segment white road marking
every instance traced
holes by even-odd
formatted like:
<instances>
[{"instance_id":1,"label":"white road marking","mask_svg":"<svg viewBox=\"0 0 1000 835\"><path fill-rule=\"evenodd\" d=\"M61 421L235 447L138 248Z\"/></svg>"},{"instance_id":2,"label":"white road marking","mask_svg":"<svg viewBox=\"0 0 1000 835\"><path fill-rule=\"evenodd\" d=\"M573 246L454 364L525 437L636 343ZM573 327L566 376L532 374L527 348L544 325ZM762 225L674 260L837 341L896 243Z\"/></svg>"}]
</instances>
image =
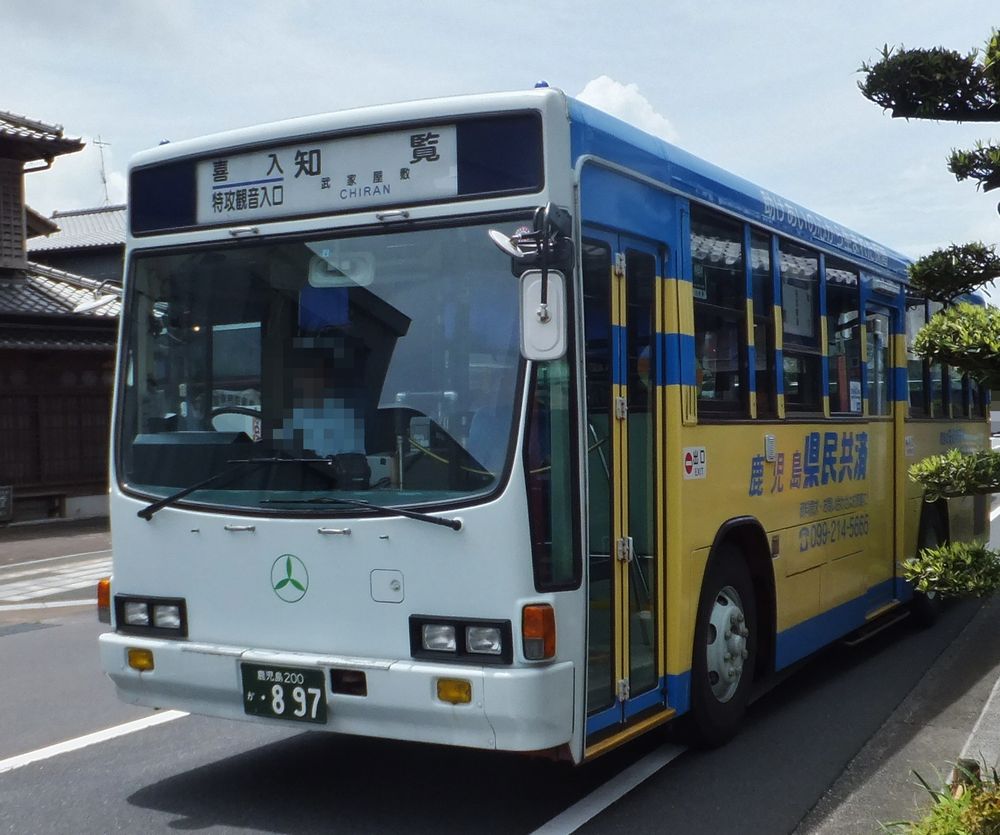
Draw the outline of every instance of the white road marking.
<instances>
[{"instance_id":1,"label":"white road marking","mask_svg":"<svg viewBox=\"0 0 1000 835\"><path fill-rule=\"evenodd\" d=\"M80 749L184 717L189 714L181 711L170 710L83 736L12 757L0 761L0 774L43 760Z\"/></svg>"},{"instance_id":2,"label":"white road marking","mask_svg":"<svg viewBox=\"0 0 1000 835\"><path fill-rule=\"evenodd\" d=\"M17 603L96 586L97 581L111 573L112 563L109 558L84 560L60 566L45 565L34 568L19 568L11 572L10 566L0 567L0 600L12 603Z\"/></svg>"},{"instance_id":3,"label":"white road marking","mask_svg":"<svg viewBox=\"0 0 1000 835\"><path fill-rule=\"evenodd\" d=\"M66 607L90 605L97 606L97 599L79 599L77 600L69 600L29 603L7 604L0 604L0 613L14 611L19 611L45 609L50 609Z\"/></svg>"},{"instance_id":4,"label":"white road marking","mask_svg":"<svg viewBox=\"0 0 1000 835\"><path fill-rule=\"evenodd\" d=\"M0 566L0 569L5 569L17 567L28 566L55 561L100 554L108 554L112 553L110 548L98 551L84 552L39 559L16 563L12 563Z\"/></svg>"},{"instance_id":5,"label":"white road marking","mask_svg":"<svg viewBox=\"0 0 1000 835\"><path fill-rule=\"evenodd\" d=\"M686 750L682 746L670 745L663 745L616 776L536 830L532 835L567 835L575 831L658 771Z\"/></svg>"},{"instance_id":6,"label":"white road marking","mask_svg":"<svg viewBox=\"0 0 1000 835\"><path fill-rule=\"evenodd\" d=\"M35 576L49 572L53 573L57 572L65 574L97 568L111 566L110 558L102 558L75 562L70 565L59 567L46 566L30 568L22 567L18 570L10 571L11 566L0 566L0 577L4 582L21 577Z\"/></svg>"},{"instance_id":7,"label":"white road marking","mask_svg":"<svg viewBox=\"0 0 1000 835\"><path fill-rule=\"evenodd\" d=\"M990 512L990 521L992 522L996 520L1000 514L1000 506L999 506Z\"/></svg>"}]
</instances>

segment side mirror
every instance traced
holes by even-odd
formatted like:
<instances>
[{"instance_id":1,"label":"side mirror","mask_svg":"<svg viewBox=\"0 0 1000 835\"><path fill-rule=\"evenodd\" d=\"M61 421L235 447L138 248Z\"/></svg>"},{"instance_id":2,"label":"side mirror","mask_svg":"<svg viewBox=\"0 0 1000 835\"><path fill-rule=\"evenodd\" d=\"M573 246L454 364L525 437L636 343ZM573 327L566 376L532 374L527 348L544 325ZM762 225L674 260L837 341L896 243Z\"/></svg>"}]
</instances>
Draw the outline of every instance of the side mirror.
<instances>
[{"instance_id":1,"label":"side mirror","mask_svg":"<svg viewBox=\"0 0 1000 835\"><path fill-rule=\"evenodd\" d=\"M563 272L547 270L547 281L543 281L543 270L528 270L520 276L520 321L521 353L526 359L538 361L556 360L565 355L567 348L566 287ZM546 283L547 287L543 301L543 287Z\"/></svg>"}]
</instances>

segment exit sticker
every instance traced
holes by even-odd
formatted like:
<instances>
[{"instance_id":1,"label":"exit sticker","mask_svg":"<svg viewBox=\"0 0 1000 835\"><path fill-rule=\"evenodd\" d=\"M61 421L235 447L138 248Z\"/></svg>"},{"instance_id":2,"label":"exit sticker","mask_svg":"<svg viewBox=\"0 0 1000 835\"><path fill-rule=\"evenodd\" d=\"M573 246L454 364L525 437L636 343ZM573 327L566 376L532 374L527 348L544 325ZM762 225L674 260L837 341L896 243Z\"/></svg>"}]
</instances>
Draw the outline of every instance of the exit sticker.
<instances>
[{"instance_id":1,"label":"exit sticker","mask_svg":"<svg viewBox=\"0 0 1000 835\"><path fill-rule=\"evenodd\" d=\"M707 468L707 459L705 447L691 447L683 449L683 463L684 479L702 479L706 478Z\"/></svg>"}]
</instances>

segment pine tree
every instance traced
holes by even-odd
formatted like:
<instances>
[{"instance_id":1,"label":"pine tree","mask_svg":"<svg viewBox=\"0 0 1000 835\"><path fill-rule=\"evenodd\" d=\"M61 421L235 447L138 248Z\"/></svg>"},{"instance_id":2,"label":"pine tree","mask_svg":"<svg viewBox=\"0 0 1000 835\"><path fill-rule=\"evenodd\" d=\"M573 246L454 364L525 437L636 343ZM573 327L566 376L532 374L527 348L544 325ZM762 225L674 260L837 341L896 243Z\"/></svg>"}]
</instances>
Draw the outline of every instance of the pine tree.
<instances>
[{"instance_id":1,"label":"pine tree","mask_svg":"<svg viewBox=\"0 0 1000 835\"><path fill-rule=\"evenodd\" d=\"M862 94L897 118L960 122L1000 122L1000 31L994 29L984 49L964 54L939 47L928 49L883 48L880 60L862 66L863 80L859 84ZM986 387L1000 389L1000 309L955 302L957 298L1000 278L1000 259L994 246L976 242L937 250L919 259L909 270L914 291L947 305L918 333L913 350L923 358L962 370ZM1000 590L1000 554L978 544L951 543L943 547L925 550L904 567L904 574L921 592L936 592L946 596L978 595ZM910 476L924 487L926 500L1000 492L1000 453L985 451L964 455L955 450L944 455L931 457L911 467ZM1000 145L980 141L970 150L952 150L947 165L959 181L972 180L984 191L1000 188Z\"/></svg>"}]
</instances>

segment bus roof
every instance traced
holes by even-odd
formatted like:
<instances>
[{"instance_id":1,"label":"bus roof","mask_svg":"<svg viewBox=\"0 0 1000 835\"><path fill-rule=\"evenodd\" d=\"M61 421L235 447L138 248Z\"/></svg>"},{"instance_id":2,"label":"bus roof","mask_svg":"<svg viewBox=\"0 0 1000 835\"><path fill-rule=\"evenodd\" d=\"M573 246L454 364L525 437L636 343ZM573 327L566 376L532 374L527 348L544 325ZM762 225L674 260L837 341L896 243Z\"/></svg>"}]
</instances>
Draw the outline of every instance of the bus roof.
<instances>
[{"instance_id":1,"label":"bus roof","mask_svg":"<svg viewBox=\"0 0 1000 835\"><path fill-rule=\"evenodd\" d=\"M668 189L855 262L876 273L906 284L909 258L714 165L551 87L521 91L460 96L371 106L268 123L162 145L136 154L130 162L130 170L184 158L202 157L222 149L234 149L358 129L388 127L394 124L513 110L534 110L569 113L573 164L590 155L621 166L663 184Z\"/></svg>"},{"instance_id":2,"label":"bus roof","mask_svg":"<svg viewBox=\"0 0 1000 835\"><path fill-rule=\"evenodd\" d=\"M574 162L589 155L619 165L661 183L666 187L695 200L843 257L899 282L908 283L907 267L912 262L907 257L708 162L576 99L569 98L572 150Z\"/></svg>"}]
</instances>

